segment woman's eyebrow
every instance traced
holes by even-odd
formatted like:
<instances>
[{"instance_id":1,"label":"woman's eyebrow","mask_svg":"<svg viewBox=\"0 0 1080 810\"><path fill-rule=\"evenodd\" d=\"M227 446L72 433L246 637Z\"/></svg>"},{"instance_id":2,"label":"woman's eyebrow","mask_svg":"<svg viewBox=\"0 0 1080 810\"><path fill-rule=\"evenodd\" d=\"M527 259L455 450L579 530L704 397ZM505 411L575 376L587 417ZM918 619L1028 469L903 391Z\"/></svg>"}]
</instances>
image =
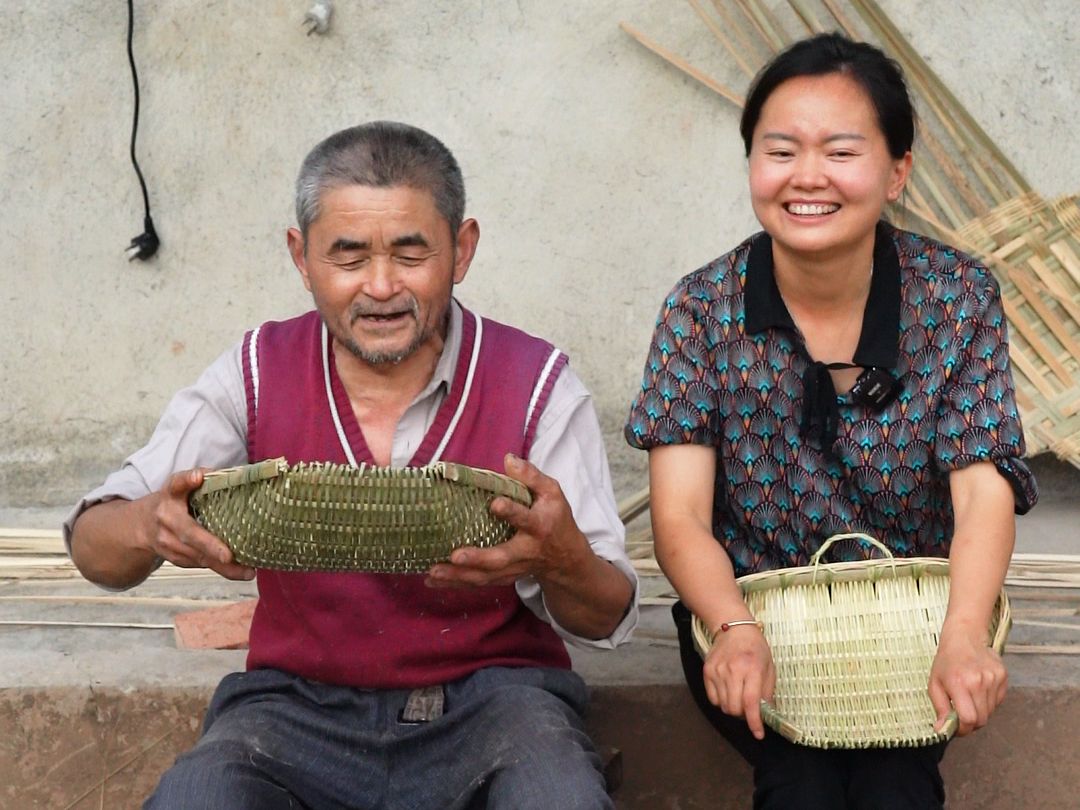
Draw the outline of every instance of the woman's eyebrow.
<instances>
[{"instance_id":1,"label":"woman's eyebrow","mask_svg":"<svg viewBox=\"0 0 1080 810\"><path fill-rule=\"evenodd\" d=\"M825 138L823 142L830 142L840 140L866 140L865 136L858 133L834 133ZM798 142L799 139L792 135L781 132L766 132L761 135L763 140L776 140L790 142Z\"/></svg>"}]
</instances>

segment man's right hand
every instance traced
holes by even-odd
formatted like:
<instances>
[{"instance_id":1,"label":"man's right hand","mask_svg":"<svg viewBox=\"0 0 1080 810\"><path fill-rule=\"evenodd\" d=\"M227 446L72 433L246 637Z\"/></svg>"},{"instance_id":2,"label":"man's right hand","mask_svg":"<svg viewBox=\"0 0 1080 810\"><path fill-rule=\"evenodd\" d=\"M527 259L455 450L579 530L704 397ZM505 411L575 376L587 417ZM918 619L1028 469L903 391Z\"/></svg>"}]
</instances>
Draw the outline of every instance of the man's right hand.
<instances>
[{"instance_id":1,"label":"man's right hand","mask_svg":"<svg viewBox=\"0 0 1080 810\"><path fill-rule=\"evenodd\" d=\"M230 580L251 580L255 575L255 569L234 562L232 552L225 543L198 524L189 512L188 497L203 484L203 470L195 469L172 474L160 491L144 498L140 504L145 510L141 540L147 550L179 567L188 568L208 568Z\"/></svg>"},{"instance_id":2,"label":"man's right hand","mask_svg":"<svg viewBox=\"0 0 1080 810\"><path fill-rule=\"evenodd\" d=\"M753 625L738 625L725 632L717 630L715 639L704 664L704 683L709 700L727 714L744 717L751 732L758 739L764 739L764 727L760 711L760 700L772 698L775 685L775 669L769 646L760 630Z\"/></svg>"}]
</instances>

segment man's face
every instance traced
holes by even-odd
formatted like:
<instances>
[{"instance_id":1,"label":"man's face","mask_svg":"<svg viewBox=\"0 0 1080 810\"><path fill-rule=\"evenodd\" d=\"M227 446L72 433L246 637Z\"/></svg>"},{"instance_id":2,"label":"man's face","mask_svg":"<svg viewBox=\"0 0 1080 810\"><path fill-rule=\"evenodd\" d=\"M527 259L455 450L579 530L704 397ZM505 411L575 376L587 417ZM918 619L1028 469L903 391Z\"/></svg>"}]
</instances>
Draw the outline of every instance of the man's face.
<instances>
[{"instance_id":1,"label":"man's face","mask_svg":"<svg viewBox=\"0 0 1080 810\"><path fill-rule=\"evenodd\" d=\"M382 188L354 185L325 190L320 199L320 216L309 226L306 241L296 228L288 232L290 251L319 312L336 342L368 366L401 363L425 347L441 353L453 285L464 278L475 247L478 231L475 221L467 220L455 236L436 208L430 192L402 186Z\"/></svg>"}]
</instances>

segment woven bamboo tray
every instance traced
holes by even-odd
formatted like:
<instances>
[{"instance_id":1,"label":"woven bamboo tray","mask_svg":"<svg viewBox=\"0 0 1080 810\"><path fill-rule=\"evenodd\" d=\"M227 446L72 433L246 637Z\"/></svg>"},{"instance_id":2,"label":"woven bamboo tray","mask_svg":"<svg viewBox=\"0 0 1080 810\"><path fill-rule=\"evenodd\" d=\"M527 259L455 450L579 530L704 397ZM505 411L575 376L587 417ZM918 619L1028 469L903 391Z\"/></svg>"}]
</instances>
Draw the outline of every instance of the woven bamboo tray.
<instances>
[{"instance_id":1,"label":"woven bamboo tray","mask_svg":"<svg viewBox=\"0 0 1080 810\"><path fill-rule=\"evenodd\" d=\"M747 575L737 580L751 613L760 621L776 667L776 685L772 704L762 700L762 718L766 724L792 742L818 748L920 747L949 739L956 731L957 715L951 713L941 734L934 731L936 716L928 694L928 679L949 597L949 561L938 558L893 558L885 545L863 534L840 534L827 539L807 566ZM821 557L835 542L848 539L866 540L888 555L888 559L822 564ZM1002 652L1011 623L1008 599L1003 589L996 604L988 636L995 651ZM693 621L694 644L704 659L712 645L712 634L696 615Z\"/></svg>"},{"instance_id":2,"label":"woven bamboo tray","mask_svg":"<svg viewBox=\"0 0 1080 810\"><path fill-rule=\"evenodd\" d=\"M289 465L281 458L207 473L202 486L191 495L190 504L197 521L231 548L237 562L255 567L297 571L361 571L383 573L416 573L448 559L452 550L462 546L490 547L511 537L514 528L491 514L488 506L495 497L504 496L529 506L532 496L523 484L498 473L442 461L425 467L396 469L323 463Z\"/></svg>"}]
</instances>

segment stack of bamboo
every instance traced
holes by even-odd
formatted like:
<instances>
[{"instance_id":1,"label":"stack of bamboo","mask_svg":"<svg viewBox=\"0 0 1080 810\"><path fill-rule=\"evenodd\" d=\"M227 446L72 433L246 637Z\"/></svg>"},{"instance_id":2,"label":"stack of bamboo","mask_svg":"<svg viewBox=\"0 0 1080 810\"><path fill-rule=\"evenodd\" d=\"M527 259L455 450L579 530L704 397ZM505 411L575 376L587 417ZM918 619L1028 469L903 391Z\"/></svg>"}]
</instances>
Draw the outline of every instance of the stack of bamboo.
<instances>
[{"instance_id":1,"label":"stack of bamboo","mask_svg":"<svg viewBox=\"0 0 1080 810\"><path fill-rule=\"evenodd\" d=\"M777 12L762 0L714 0L710 10L699 0L686 0L749 80L773 54L805 35L839 29L852 38L875 42L901 64L909 80L920 116L919 149L900 220L984 260L998 279L1011 329L1011 358L1030 455L1052 451L1060 458L1080 467L1080 209L1077 196L1044 201L907 41L874 0L819 0L785 0L791 14ZM744 105L742 96L624 22L622 27L640 43L737 106ZM858 26L848 10L862 21Z\"/></svg>"}]
</instances>

